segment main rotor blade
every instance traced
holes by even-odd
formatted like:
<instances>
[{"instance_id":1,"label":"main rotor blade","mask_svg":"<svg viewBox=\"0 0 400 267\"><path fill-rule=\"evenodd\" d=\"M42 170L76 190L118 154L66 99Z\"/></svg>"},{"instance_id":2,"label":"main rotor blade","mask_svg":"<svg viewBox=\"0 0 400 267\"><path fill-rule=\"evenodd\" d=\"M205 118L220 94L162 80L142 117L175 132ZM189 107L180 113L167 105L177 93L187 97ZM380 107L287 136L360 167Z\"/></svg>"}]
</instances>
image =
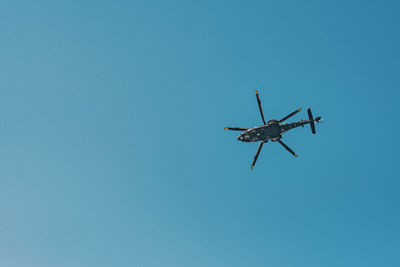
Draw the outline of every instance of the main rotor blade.
<instances>
[{"instance_id":1,"label":"main rotor blade","mask_svg":"<svg viewBox=\"0 0 400 267\"><path fill-rule=\"evenodd\" d=\"M261 115L264 125L266 125L266 123L264 117L262 108L261 103L258 92L259 91L255 90L256 95L259 108Z\"/></svg>"},{"instance_id":2,"label":"main rotor blade","mask_svg":"<svg viewBox=\"0 0 400 267\"><path fill-rule=\"evenodd\" d=\"M251 169L252 171L256 162L262 147L264 143L265 142L260 142L260 144L257 151L252 164L251 167Z\"/></svg>"},{"instance_id":3,"label":"main rotor blade","mask_svg":"<svg viewBox=\"0 0 400 267\"><path fill-rule=\"evenodd\" d=\"M282 122L296 114L300 111L301 111L301 108L299 108L299 109L291 113L279 121L280 122Z\"/></svg>"},{"instance_id":4,"label":"main rotor blade","mask_svg":"<svg viewBox=\"0 0 400 267\"><path fill-rule=\"evenodd\" d=\"M223 129L228 130L243 131L249 130L247 128L243 128L233 127L226 127Z\"/></svg>"},{"instance_id":5,"label":"main rotor blade","mask_svg":"<svg viewBox=\"0 0 400 267\"><path fill-rule=\"evenodd\" d=\"M292 154L296 157L298 157L298 155L293 152L287 145L280 140L277 141Z\"/></svg>"}]
</instances>

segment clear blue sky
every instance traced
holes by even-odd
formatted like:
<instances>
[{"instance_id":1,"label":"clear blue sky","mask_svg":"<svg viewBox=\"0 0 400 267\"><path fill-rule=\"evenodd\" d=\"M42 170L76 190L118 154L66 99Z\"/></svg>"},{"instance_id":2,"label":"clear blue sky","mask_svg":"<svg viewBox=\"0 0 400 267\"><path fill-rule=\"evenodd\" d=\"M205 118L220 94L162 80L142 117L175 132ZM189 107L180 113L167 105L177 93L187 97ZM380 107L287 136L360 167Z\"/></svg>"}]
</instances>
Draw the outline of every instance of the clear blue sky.
<instances>
[{"instance_id":1,"label":"clear blue sky","mask_svg":"<svg viewBox=\"0 0 400 267\"><path fill-rule=\"evenodd\" d=\"M2 1L0 15L0 266L33 267L127 266L138 267L237 267L241 266L274 267L400 266L400 252L399 111L400 14L398 1L287 1ZM265 144L254 171L249 169L258 145L236 141L237 132L223 131L224 126L250 127L262 124L254 92L258 88L266 119L279 119L301 106L304 110L288 121L307 119L306 108L325 118L324 124L318 126L316 135L311 134L309 127L299 128L287 133L283 140L301 157L295 158L276 143Z\"/></svg>"}]
</instances>

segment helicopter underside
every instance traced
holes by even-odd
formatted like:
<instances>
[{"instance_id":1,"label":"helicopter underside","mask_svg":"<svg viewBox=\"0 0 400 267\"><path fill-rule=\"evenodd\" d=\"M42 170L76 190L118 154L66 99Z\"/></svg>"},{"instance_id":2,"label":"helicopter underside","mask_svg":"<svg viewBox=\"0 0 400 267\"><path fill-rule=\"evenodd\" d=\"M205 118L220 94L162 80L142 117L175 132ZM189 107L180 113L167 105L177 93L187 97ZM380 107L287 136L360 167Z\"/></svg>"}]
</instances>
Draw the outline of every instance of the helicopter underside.
<instances>
[{"instance_id":1,"label":"helicopter underside","mask_svg":"<svg viewBox=\"0 0 400 267\"><path fill-rule=\"evenodd\" d=\"M253 128L247 130L243 132L238 136L237 140L244 142L254 142L263 141L265 142L269 140L274 141L278 141L284 133L291 129L299 126L303 126L305 124L309 121L298 121L300 122L293 123L287 124L289 123L274 123Z\"/></svg>"},{"instance_id":2,"label":"helicopter underside","mask_svg":"<svg viewBox=\"0 0 400 267\"><path fill-rule=\"evenodd\" d=\"M236 139L244 142L248 142L267 141L273 139L273 138L278 139L280 138L282 132L284 132L283 128L278 125L264 125L262 126L253 128L246 131L239 135L240 136Z\"/></svg>"}]
</instances>

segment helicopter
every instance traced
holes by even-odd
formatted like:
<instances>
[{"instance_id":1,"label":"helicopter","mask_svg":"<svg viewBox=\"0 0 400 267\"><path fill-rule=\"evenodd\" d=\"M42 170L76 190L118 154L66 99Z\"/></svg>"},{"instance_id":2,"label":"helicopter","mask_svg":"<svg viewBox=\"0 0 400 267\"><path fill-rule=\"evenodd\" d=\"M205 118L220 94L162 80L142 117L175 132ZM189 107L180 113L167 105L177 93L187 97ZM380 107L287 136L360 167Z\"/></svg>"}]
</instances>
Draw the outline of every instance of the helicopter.
<instances>
[{"instance_id":1,"label":"helicopter","mask_svg":"<svg viewBox=\"0 0 400 267\"><path fill-rule=\"evenodd\" d=\"M311 130L314 135L316 132L314 121L318 123L322 121L322 118L320 117L313 118L313 116L310 108L307 109L309 120L301 120L297 122L289 123L284 123L284 121L298 113L301 109L301 108L291 113L285 117L278 121L278 120L273 119L266 122L264 118L263 112L259 95L257 90L255 90L257 100L262 120L264 125L259 126L252 128L226 127L224 128L225 130L242 131L242 133L236 139L243 142L260 142L259 146L251 166L252 171L257 160L264 143L267 143L268 141L277 142L283 146L286 150L290 152L293 156L298 157L298 155L281 140L283 134L290 130L300 126L305 127L303 126L310 123Z\"/></svg>"}]
</instances>

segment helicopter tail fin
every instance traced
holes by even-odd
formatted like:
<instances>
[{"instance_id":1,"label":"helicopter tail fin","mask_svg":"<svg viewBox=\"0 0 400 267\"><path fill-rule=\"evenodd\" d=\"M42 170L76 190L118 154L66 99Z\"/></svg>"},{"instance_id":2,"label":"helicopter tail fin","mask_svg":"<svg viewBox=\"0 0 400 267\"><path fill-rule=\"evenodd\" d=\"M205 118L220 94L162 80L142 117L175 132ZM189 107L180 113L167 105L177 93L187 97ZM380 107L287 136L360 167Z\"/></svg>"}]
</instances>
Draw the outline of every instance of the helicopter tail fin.
<instances>
[{"instance_id":1,"label":"helicopter tail fin","mask_svg":"<svg viewBox=\"0 0 400 267\"><path fill-rule=\"evenodd\" d=\"M311 130L314 135L316 132L314 121L315 121L319 122L321 119L321 117L318 117L314 119L310 108L307 109L309 110L307 110L310 123Z\"/></svg>"}]
</instances>

